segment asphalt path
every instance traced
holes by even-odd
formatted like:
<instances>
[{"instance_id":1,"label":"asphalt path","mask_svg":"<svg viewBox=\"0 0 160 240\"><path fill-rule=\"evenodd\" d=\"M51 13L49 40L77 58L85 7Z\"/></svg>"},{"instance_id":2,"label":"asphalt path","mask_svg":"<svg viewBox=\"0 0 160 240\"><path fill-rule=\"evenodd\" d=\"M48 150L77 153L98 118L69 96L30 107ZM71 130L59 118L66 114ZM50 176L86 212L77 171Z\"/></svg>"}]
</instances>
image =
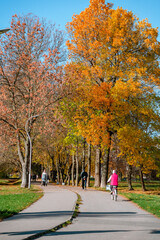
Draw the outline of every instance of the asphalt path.
<instances>
[{"instance_id":1,"label":"asphalt path","mask_svg":"<svg viewBox=\"0 0 160 240\"><path fill-rule=\"evenodd\" d=\"M38 239L41 240L83 240L88 240L93 239L104 240L108 239L121 240L160 240L160 220L147 212L141 209L134 204L127 200L119 196L118 201L114 201L110 199L110 194L107 192L89 190L82 190L78 188L74 188L80 195L83 201L80 207L80 213L71 225L61 229L54 233L50 233Z\"/></svg>"},{"instance_id":2,"label":"asphalt path","mask_svg":"<svg viewBox=\"0 0 160 240\"><path fill-rule=\"evenodd\" d=\"M28 237L55 227L71 218L77 197L76 193L80 194L83 203L80 206L80 214L75 218L71 224L53 233L46 234L38 239L43 240L73 240L71 239L82 240L96 239L101 240L105 239L124 240L122 239L131 240L160 240L160 220L147 212L139 208L134 204L127 200L119 196L117 202L111 200L109 192L98 191L91 189L83 190L79 187L58 186L48 185L47 187L43 187L44 191L44 197L43 197L28 208L16 215L0 222L0 240L14 240L25 239Z\"/></svg>"},{"instance_id":3,"label":"asphalt path","mask_svg":"<svg viewBox=\"0 0 160 240\"><path fill-rule=\"evenodd\" d=\"M18 214L4 220L0 224L0 240L15 240L24 239L28 237L47 230L52 228L66 221L71 218L77 198L76 194L66 189L62 189L59 187L54 187L49 185L46 187L42 187L44 191L44 196L36 202L29 207Z\"/></svg>"}]
</instances>

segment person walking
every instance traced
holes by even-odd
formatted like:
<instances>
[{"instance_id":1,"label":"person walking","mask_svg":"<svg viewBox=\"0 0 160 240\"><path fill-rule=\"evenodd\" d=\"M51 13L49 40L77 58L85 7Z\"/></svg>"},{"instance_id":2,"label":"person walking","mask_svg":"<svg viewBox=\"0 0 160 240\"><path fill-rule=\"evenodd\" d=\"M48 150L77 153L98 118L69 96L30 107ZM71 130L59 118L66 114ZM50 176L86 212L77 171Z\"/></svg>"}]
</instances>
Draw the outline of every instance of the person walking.
<instances>
[{"instance_id":1,"label":"person walking","mask_svg":"<svg viewBox=\"0 0 160 240\"><path fill-rule=\"evenodd\" d=\"M87 172L85 170L84 168L81 174L82 182L82 189L86 189L87 178L88 176Z\"/></svg>"},{"instance_id":2,"label":"person walking","mask_svg":"<svg viewBox=\"0 0 160 240\"><path fill-rule=\"evenodd\" d=\"M47 175L45 169L43 170L45 171L43 171L41 179L42 179L42 184L43 186L47 186Z\"/></svg>"}]
</instances>

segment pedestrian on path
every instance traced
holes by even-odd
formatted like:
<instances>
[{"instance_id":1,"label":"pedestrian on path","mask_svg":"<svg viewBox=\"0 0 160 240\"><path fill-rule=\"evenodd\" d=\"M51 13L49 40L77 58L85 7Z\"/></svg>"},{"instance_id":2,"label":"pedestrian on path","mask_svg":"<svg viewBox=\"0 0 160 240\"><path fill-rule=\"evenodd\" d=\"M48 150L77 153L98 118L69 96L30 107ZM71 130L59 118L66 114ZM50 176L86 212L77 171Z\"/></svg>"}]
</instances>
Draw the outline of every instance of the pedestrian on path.
<instances>
[{"instance_id":1,"label":"pedestrian on path","mask_svg":"<svg viewBox=\"0 0 160 240\"><path fill-rule=\"evenodd\" d=\"M44 170L42 174L41 181L42 179L42 184L43 186L47 186L47 175L45 169Z\"/></svg>"},{"instance_id":2,"label":"pedestrian on path","mask_svg":"<svg viewBox=\"0 0 160 240\"><path fill-rule=\"evenodd\" d=\"M87 172L85 170L84 168L81 174L82 182L82 189L86 189L87 178L88 176Z\"/></svg>"}]
</instances>

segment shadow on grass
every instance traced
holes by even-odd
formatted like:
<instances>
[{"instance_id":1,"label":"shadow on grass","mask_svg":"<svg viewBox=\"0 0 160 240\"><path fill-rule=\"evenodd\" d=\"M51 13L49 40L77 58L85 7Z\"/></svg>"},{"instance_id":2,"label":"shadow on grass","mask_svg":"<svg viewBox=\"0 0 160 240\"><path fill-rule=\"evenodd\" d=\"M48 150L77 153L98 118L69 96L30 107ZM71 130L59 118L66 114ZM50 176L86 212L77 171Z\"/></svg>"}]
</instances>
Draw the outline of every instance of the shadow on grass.
<instances>
[{"instance_id":1,"label":"shadow on grass","mask_svg":"<svg viewBox=\"0 0 160 240\"><path fill-rule=\"evenodd\" d=\"M14 215L18 213L19 212L13 211L0 211L0 219L3 220L4 218L8 218L13 216Z\"/></svg>"},{"instance_id":2,"label":"shadow on grass","mask_svg":"<svg viewBox=\"0 0 160 240\"><path fill-rule=\"evenodd\" d=\"M20 185L21 184L21 180L19 179L5 179L7 180L2 181L4 180L0 181L0 185L6 185L4 186L11 185Z\"/></svg>"}]
</instances>

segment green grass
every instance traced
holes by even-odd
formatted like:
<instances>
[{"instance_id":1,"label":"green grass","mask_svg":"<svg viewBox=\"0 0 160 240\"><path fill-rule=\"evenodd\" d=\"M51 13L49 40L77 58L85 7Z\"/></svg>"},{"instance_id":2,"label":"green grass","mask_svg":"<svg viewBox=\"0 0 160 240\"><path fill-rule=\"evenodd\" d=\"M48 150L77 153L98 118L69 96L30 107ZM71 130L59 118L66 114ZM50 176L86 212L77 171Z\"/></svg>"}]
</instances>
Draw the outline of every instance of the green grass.
<instances>
[{"instance_id":1,"label":"green grass","mask_svg":"<svg viewBox=\"0 0 160 240\"><path fill-rule=\"evenodd\" d=\"M158 217L160 217L160 196L158 195L139 194L137 193L123 193L125 192L121 193L122 195L126 197L130 200L132 201L145 210L157 216Z\"/></svg>"},{"instance_id":2,"label":"green grass","mask_svg":"<svg viewBox=\"0 0 160 240\"><path fill-rule=\"evenodd\" d=\"M0 195L0 218L2 219L10 216L15 214L19 212L23 209L30 205L30 204L35 202L41 195L40 193L27 193L25 194L14 194L4 195Z\"/></svg>"},{"instance_id":3,"label":"green grass","mask_svg":"<svg viewBox=\"0 0 160 240\"><path fill-rule=\"evenodd\" d=\"M38 191L40 190L40 189L34 186L31 186L31 189L23 188L16 184L17 185L1 185L0 188L0 219L2 219L13 215L16 214L25 208L29 206L41 197L43 196L43 193Z\"/></svg>"},{"instance_id":4,"label":"green grass","mask_svg":"<svg viewBox=\"0 0 160 240\"><path fill-rule=\"evenodd\" d=\"M149 191L160 191L160 181L146 181L145 184L146 189ZM134 190L142 190L142 187L140 182L132 182L132 187L133 185ZM126 190L124 189L128 190L128 183L126 182L121 182L120 181L119 186L120 191L121 189Z\"/></svg>"}]
</instances>

